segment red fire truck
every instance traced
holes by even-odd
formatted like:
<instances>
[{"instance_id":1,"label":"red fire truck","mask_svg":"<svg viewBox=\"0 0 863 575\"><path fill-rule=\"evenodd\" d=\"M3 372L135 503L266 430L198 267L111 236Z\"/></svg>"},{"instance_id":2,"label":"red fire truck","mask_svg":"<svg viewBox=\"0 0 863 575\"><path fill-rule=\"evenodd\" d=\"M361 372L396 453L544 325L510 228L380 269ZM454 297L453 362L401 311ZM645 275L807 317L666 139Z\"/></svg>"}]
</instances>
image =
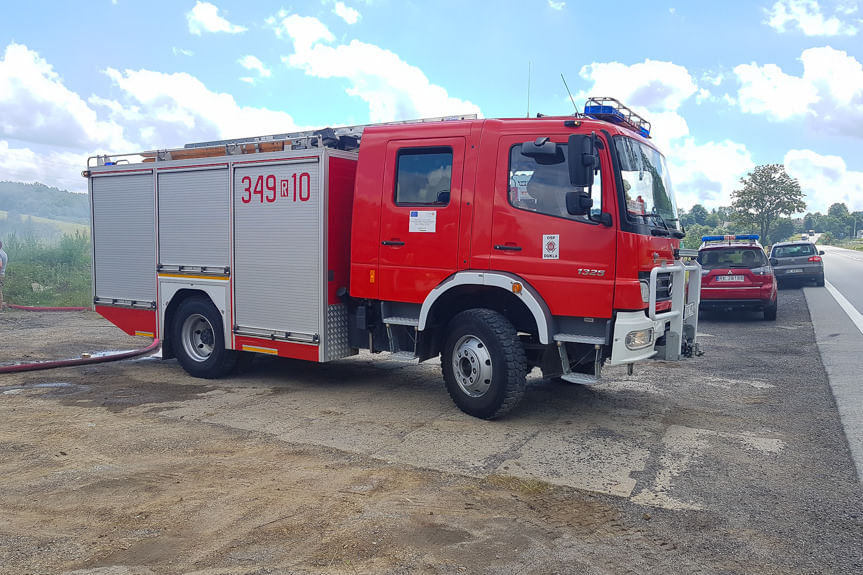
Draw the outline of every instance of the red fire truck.
<instances>
[{"instance_id":1,"label":"red fire truck","mask_svg":"<svg viewBox=\"0 0 863 575\"><path fill-rule=\"evenodd\" d=\"M162 339L164 357L174 357L192 376L213 378L228 374L250 352L323 362L357 354L362 349L417 362L440 356L444 380L453 401L469 415L491 419L510 411L524 395L527 372L538 366L544 375L582 384L598 382L603 365L630 365L649 358L676 360L694 353L701 270L678 245L682 233L666 163L649 138L649 123L612 98L590 98L582 115L528 119L444 118L195 144L178 149L91 157L83 174L89 181L93 245L94 309L128 333Z\"/></svg>"}]
</instances>

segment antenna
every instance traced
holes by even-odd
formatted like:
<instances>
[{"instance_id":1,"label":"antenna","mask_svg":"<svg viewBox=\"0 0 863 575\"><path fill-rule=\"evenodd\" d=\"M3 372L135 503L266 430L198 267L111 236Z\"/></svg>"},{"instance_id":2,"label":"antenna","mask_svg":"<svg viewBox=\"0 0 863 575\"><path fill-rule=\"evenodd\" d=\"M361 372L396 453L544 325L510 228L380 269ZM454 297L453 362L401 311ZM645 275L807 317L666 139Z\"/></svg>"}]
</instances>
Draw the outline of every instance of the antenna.
<instances>
[{"instance_id":1,"label":"antenna","mask_svg":"<svg viewBox=\"0 0 863 575\"><path fill-rule=\"evenodd\" d=\"M531 63L529 60L528 65L528 71L527 94L527 112L526 117L529 118L530 116L530 83L531 67Z\"/></svg>"},{"instance_id":2,"label":"antenna","mask_svg":"<svg viewBox=\"0 0 863 575\"><path fill-rule=\"evenodd\" d=\"M565 80L564 76L561 72L561 77L566 89L575 110L575 113L578 114L578 110L577 106L576 106L572 95Z\"/></svg>"}]
</instances>

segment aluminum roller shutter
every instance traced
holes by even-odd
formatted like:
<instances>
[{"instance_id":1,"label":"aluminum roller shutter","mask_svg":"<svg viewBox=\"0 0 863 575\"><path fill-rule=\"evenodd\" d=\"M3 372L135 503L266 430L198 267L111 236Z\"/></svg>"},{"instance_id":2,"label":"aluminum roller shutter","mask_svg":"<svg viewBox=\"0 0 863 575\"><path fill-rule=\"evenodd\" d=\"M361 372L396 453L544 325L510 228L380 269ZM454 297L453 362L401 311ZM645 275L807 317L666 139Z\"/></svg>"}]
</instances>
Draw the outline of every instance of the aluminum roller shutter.
<instances>
[{"instance_id":1,"label":"aluminum roller shutter","mask_svg":"<svg viewBox=\"0 0 863 575\"><path fill-rule=\"evenodd\" d=\"M321 238L322 214L321 163L316 159L285 164L268 164L235 168L234 177L235 254L233 271L235 291L235 322L241 329L246 328L313 335L320 335L323 299L325 284L322 269L323 246ZM275 182L275 200L267 201L274 196L269 188Z\"/></svg>"},{"instance_id":2,"label":"aluminum roller shutter","mask_svg":"<svg viewBox=\"0 0 863 575\"><path fill-rule=\"evenodd\" d=\"M154 187L153 174L140 174L92 177L91 188L93 211L93 231L95 292L96 298L114 300L128 300L140 302L156 302Z\"/></svg>"},{"instance_id":3,"label":"aluminum roller shutter","mask_svg":"<svg viewBox=\"0 0 863 575\"><path fill-rule=\"evenodd\" d=\"M229 267L229 204L230 200L229 181L227 166L214 169L178 170L158 172L159 220L159 263L168 266L190 266Z\"/></svg>"}]
</instances>

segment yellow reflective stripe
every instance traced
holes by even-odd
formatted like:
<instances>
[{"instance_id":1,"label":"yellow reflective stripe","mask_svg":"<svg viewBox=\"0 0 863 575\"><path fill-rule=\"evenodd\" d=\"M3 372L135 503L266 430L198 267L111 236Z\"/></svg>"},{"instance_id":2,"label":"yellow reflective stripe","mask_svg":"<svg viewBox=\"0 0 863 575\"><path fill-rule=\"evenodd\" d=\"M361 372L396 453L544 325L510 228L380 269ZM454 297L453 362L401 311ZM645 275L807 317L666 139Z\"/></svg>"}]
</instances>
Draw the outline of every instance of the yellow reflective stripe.
<instances>
[{"instance_id":1,"label":"yellow reflective stripe","mask_svg":"<svg viewBox=\"0 0 863 575\"><path fill-rule=\"evenodd\" d=\"M249 351L268 354L276 355L279 353L276 349L247 345L242 345L242 351Z\"/></svg>"},{"instance_id":2,"label":"yellow reflective stripe","mask_svg":"<svg viewBox=\"0 0 863 575\"><path fill-rule=\"evenodd\" d=\"M152 332L136 331L135 332L135 336L139 336L154 337L154 335Z\"/></svg>"}]
</instances>

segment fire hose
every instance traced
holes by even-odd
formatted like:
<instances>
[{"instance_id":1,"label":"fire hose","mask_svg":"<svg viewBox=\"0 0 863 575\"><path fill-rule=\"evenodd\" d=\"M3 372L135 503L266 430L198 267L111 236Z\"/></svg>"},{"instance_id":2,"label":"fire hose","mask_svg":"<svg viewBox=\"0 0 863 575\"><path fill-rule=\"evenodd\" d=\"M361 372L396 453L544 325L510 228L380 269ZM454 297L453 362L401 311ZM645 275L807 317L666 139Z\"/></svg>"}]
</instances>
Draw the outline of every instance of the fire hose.
<instances>
[{"instance_id":1,"label":"fire hose","mask_svg":"<svg viewBox=\"0 0 863 575\"><path fill-rule=\"evenodd\" d=\"M140 349L93 357L85 357L57 360L0 366L0 374L33 371L110 362L138 356L157 350L161 343L159 339L155 339L149 346ZM45 307L23 306L7 304L10 308L28 311L84 311L90 309L85 307Z\"/></svg>"}]
</instances>

